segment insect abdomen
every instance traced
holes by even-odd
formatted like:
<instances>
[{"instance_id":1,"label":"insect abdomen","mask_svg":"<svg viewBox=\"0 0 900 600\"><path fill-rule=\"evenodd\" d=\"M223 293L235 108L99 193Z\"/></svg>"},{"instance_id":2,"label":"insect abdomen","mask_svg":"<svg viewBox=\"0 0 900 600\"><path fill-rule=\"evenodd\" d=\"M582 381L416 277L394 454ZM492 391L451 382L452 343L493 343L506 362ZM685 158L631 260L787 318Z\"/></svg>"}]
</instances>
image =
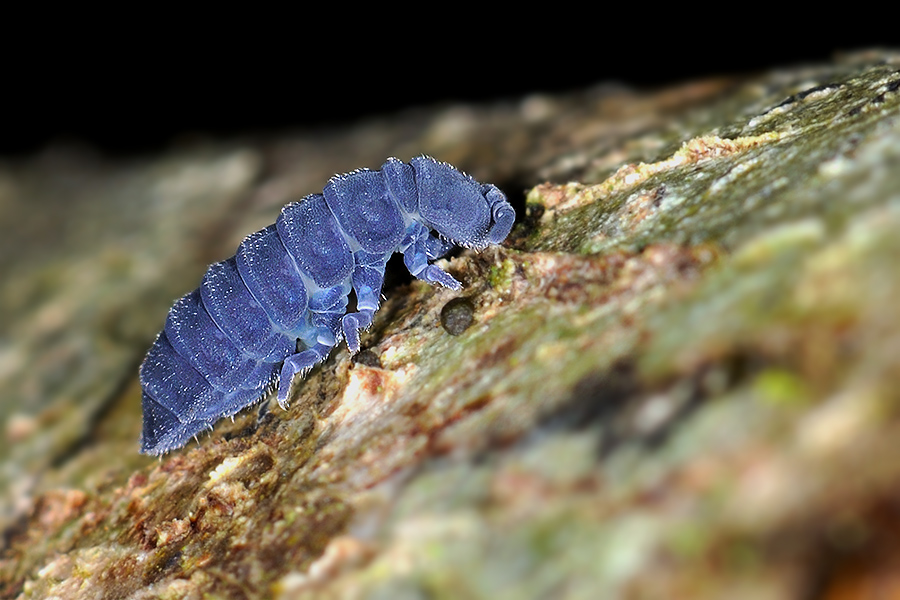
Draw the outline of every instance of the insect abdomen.
<instances>
[{"instance_id":1,"label":"insect abdomen","mask_svg":"<svg viewBox=\"0 0 900 600\"><path fill-rule=\"evenodd\" d=\"M287 205L276 223L245 238L234 257L211 266L198 289L180 299L170 311L165 327L150 352L141 372L146 404L156 413L145 424L142 443L144 451L167 450L178 446L222 417L234 414L263 396L275 384L282 361L297 351L316 343L317 331L310 312L307 287L312 287L317 300L338 295L345 301L344 280L348 279L353 258L342 237L336 245L337 223L331 215L315 209L317 204L324 206L320 196L302 203ZM311 213L324 227L299 227L295 220ZM329 263L314 260L323 247L330 247ZM312 273L303 273L303 262L327 267ZM339 290L322 290L321 283L336 283ZM167 385L153 384L165 380Z\"/></svg>"}]
</instances>

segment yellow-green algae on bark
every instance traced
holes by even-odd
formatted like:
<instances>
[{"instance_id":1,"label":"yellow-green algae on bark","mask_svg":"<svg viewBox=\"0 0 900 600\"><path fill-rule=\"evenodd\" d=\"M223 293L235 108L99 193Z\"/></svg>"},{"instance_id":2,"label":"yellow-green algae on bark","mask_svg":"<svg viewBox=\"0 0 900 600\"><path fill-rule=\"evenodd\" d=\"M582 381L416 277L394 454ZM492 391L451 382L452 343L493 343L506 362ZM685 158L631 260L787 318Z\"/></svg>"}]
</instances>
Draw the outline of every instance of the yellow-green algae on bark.
<instances>
[{"instance_id":1,"label":"yellow-green algae on bark","mask_svg":"<svg viewBox=\"0 0 900 600\"><path fill-rule=\"evenodd\" d=\"M849 590L896 590L897 482L900 478L900 308L900 237L900 59L886 52L830 66L782 71L754 79L705 107L671 117L675 124L644 135L643 149L656 132L663 154L613 169L603 179L579 181L542 183L527 194L528 214L506 247L451 259L447 267L464 281L476 321L453 337L440 326L441 309L456 295L418 283L391 290L364 342L369 359L355 362L339 351L300 386L288 411L245 414L159 462L122 455L122 426L136 439L139 390L131 378L79 456L47 467L26 512L6 530L0 591L12 597L157 597L714 598L836 597ZM587 147L576 164L607 164ZM632 140L622 136L614 150L627 154Z\"/></svg>"}]
</instances>

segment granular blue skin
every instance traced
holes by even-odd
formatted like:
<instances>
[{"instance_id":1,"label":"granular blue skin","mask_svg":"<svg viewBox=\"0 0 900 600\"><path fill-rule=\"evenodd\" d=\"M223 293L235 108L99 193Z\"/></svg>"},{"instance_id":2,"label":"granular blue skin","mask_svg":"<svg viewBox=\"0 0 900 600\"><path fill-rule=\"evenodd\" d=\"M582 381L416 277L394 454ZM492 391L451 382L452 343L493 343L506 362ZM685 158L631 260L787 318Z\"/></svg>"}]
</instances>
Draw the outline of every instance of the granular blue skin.
<instances>
[{"instance_id":1,"label":"granular blue skin","mask_svg":"<svg viewBox=\"0 0 900 600\"><path fill-rule=\"evenodd\" d=\"M481 248L502 242L510 232L516 214L501 191L491 184L481 184L447 164L422 155L406 163L391 157L377 170L361 170L332 178L322 192L284 206L275 224L244 238L234 257L210 266L199 287L176 302L140 369L144 412L141 453L159 455L182 446L193 436L261 399L278 383L277 402L285 408L294 375L303 375L324 359L342 338L352 354L359 350L359 330L369 327L379 304L386 262L394 252L401 252L412 276L459 291L462 284L430 262L457 246ZM357 297L357 312L345 313L351 288Z\"/></svg>"}]
</instances>

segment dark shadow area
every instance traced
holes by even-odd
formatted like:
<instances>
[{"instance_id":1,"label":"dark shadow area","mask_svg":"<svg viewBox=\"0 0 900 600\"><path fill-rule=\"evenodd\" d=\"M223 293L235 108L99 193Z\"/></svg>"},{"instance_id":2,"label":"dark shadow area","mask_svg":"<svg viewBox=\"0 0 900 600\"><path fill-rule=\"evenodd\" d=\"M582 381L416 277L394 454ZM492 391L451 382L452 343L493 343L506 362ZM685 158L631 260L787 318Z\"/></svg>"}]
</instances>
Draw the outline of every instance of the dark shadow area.
<instances>
[{"instance_id":1,"label":"dark shadow area","mask_svg":"<svg viewBox=\"0 0 900 600\"><path fill-rule=\"evenodd\" d=\"M794 38L774 44L720 45L708 49L677 26L639 33L640 44L627 44L618 37L576 35L555 45L528 39L527 30L551 26L543 21L519 28L491 30L485 44L444 44L429 38L425 47L412 47L398 55L378 47L365 56L329 51L325 44L308 56L317 39L298 31L297 42L268 38L263 46L248 40L235 46L203 48L203 31L188 50L176 47L157 48L145 56L132 56L126 45L121 51L129 57L125 65L111 62L109 54L94 55L73 43L44 64L35 58L11 64L4 72L4 102L0 157L28 157L56 143L81 143L109 156L147 155L191 141L346 126L367 118L423 106L515 100L534 93L563 93L610 81L641 89L656 88L681 81L753 72L800 63L820 63L832 60L837 50L870 47L878 40L836 39L825 34L815 39ZM416 30L409 42L429 34ZM473 22L474 31L484 31Z\"/></svg>"}]
</instances>

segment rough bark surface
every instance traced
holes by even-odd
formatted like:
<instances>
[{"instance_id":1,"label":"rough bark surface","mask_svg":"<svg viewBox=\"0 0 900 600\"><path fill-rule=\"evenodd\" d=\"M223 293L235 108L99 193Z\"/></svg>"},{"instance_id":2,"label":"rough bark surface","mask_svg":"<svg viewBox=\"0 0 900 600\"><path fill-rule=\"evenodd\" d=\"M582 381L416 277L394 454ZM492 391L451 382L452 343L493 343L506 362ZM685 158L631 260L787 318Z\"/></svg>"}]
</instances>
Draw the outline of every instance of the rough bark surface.
<instances>
[{"instance_id":1,"label":"rough bark surface","mask_svg":"<svg viewBox=\"0 0 900 600\"><path fill-rule=\"evenodd\" d=\"M126 163L60 147L26 162L0 165L0 546L0 598L65 598L847 598L900 595L900 303L900 54L882 51L848 55L826 65L786 68L755 77L704 81L646 94L606 86L565 97L528 97L517 103L415 112L329 133L211 144ZM295 390L290 409L248 410L160 461L137 454L141 402L136 370L174 298L196 287L206 264L231 255L243 236L272 222L282 204L321 189L331 174L426 152L504 188L522 212L505 246L449 258L444 267L466 286L461 294L397 278L353 360L342 345Z\"/></svg>"}]
</instances>

